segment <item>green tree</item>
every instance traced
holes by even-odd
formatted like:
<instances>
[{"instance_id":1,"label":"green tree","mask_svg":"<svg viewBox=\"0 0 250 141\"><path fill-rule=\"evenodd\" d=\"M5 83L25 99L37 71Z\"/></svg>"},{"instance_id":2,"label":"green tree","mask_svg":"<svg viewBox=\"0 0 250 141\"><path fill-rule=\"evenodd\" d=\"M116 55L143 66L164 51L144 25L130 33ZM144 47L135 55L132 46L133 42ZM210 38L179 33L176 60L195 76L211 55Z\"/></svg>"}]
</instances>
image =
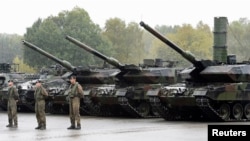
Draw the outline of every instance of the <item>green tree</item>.
<instances>
[{"instance_id":1,"label":"green tree","mask_svg":"<svg viewBox=\"0 0 250 141\"><path fill-rule=\"evenodd\" d=\"M166 48L166 45L164 44L155 37L150 33L146 31L143 32L143 37L142 39L144 43L144 46L145 54L147 54L147 58L151 59L158 58L164 56ZM172 33L176 33L176 30L180 27L176 26L172 27L172 26L161 25L156 25L155 28L155 30L159 32L160 34L164 35ZM161 55L159 57L159 54L163 54ZM169 49L170 51L172 50L170 49ZM164 51L161 51L162 50Z\"/></svg>"},{"instance_id":2,"label":"green tree","mask_svg":"<svg viewBox=\"0 0 250 141\"><path fill-rule=\"evenodd\" d=\"M177 26L172 30L175 32L168 33L166 34L166 38L167 38L178 46L185 51L188 51L195 55L196 59L211 59L212 55L212 35L209 26L201 22L199 23L198 23L196 28L194 28L189 24L183 24L181 27ZM165 59L166 60L179 61L181 66L182 65L183 65L187 66L191 64L188 62L171 48L157 39L156 38L154 42L153 40L153 45L151 52L156 55L156 57Z\"/></svg>"},{"instance_id":3,"label":"green tree","mask_svg":"<svg viewBox=\"0 0 250 141\"><path fill-rule=\"evenodd\" d=\"M22 36L20 36L16 34L0 34L0 63L11 63L13 61L14 57L18 56L18 57L22 58L23 54L23 51L21 47L22 46L21 43Z\"/></svg>"},{"instance_id":4,"label":"green tree","mask_svg":"<svg viewBox=\"0 0 250 141\"><path fill-rule=\"evenodd\" d=\"M18 64L19 66L19 71L21 72L32 73L36 73L37 71L37 70L29 66L23 62L23 59L18 58L20 57L15 57L13 60L13 64Z\"/></svg>"},{"instance_id":5,"label":"green tree","mask_svg":"<svg viewBox=\"0 0 250 141\"><path fill-rule=\"evenodd\" d=\"M126 52L127 56L127 63L139 64L143 60L145 52L144 51L144 45L142 41L143 33L144 32L140 29L138 24L134 22L130 22L127 26L126 30L126 34L125 38L126 40L125 42L127 46L127 49L123 52Z\"/></svg>"},{"instance_id":6,"label":"green tree","mask_svg":"<svg viewBox=\"0 0 250 141\"><path fill-rule=\"evenodd\" d=\"M26 40L36 45L46 51L62 60L66 60L75 66L88 66L92 64L101 64L104 62L91 55L90 56L87 52L66 40L64 35L69 35L90 46L99 50L109 53L111 49L109 43L106 39L102 37L100 27L92 22L88 14L85 10L78 7L74 7L72 11L64 11L60 12L57 16L51 16L43 20L39 19L29 28L28 27L27 32L24 36L25 40ZM26 47L24 51L25 55L24 61L28 64L37 68L41 66L47 66L55 63L47 58L33 51Z\"/></svg>"},{"instance_id":7,"label":"green tree","mask_svg":"<svg viewBox=\"0 0 250 141\"><path fill-rule=\"evenodd\" d=\"M120 19L118 18L111 18L106 21L104 29L103 34L111 43L112 47L114 51L113 53L113 57L117 59L122 62L126 61L126 52L122 52L124 51L125 48L126 50L125 37L124 39L126 28L126 23Z\"/></svg>"},{"instance_id":8,"label":"green tree","mask_svg":"<svg viewBox=\"0 0 250 141\"><path fill-rule=\"evenodd\" d=\"M232 21L229 25L227 42L228 44L228 54L235 54L237 57L237 62L246 61L250 59L250 54L248 53L250 50L249 45L250 47L250 40L249 42L250 34L250 21L246 18L241 18L237 21Z\"/></svg>"},{"instance_id":9,"label":"green tree","mask_svg":"<svg viewBox=\"0 0 250 141\"><path fill-rule=\"evenodd\" d=\"M137 23L133 22L130 22L127 26L125 22L118 18L111 18L106 21L104 29L103 34L111 43L114 50L113 55L113 57L120 61L120 62L130 64L138 64L143 61L142 60L144 57L144 45L142 41L143 36L143 32L142 30Z\"/></svg>"}]
</instances>

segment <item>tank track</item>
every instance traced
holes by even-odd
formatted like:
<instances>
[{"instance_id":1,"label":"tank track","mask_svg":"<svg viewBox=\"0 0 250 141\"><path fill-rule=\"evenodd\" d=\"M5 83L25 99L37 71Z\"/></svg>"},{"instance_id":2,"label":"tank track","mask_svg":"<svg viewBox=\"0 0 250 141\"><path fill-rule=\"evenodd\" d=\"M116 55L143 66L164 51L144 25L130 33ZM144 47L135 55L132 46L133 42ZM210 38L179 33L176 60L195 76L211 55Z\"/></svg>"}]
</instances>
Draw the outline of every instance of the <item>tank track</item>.
<instances>
[{"instance_id":1,"label":"tank track","mask_svg":"<svg viewBox=\"0 0 250 141\"><path fill-rule=\"evenodd\" d=\"M84 101L85 106L83 107L82 107L85 112L89 115L94 116L101 116L106 117L115 116L115 114L111 111L109 106L102 105L102 103L96 102L96 103L92 101L90 97L86 97L85 96Z\"/></svg>"},{"instance_id":2,"label":"tank track","mask_svg":"<svg viewBox=\"0 0 250 141\"><path fill-rule=\"evenodd\" d=\"M163 118L168 121L170 121L177 120L178 114L174 112L169 110L165 105L164 107L164 103L162 103L159 97L155 96L151 96L149 99L151 105L154 111L155 110L157 113L158 111L159 116Z\"/></svg>"},{"instance_id":3,"label":"tank track","mask_svg":"<svg viewBox=\"0 0 250 141\"><path fill-rule=\"evenodd\" d=\"M208 119L214 121L224 121L220 116L218 112L210 105L209 99L201 97L202 98L196 98L197 107L198 105L199 107Z\"/></svg>"},{"instance_id":4,"label":"tank track","mask_svg":"<svg viewBox=\"0 0 250 141\"><path fill-rule=\"evenodd\" d=\"M190 117L190 111L188 115L185 111L185 114L184 112L179 110L180 109L171 109L173 108L169 109L166 105L166 103L162 103L159 97L155 96L152 96L148 99L150 99L150 103L154 110L158 112L160 116L161 117L168 121L173 121L188 120L186 121L195 120L200 120L200 118L196 116Z\"/></svg>"},{"instance_id":5,"label":"tank track","mask_svg":"<svg viewBox=\"0 0 250 141\"><path fill-rule=\"evenodd\" d=\"M138 110L132 106L129 102L128 98L127 98L124 96L119 96L118 99L118 101L121 107L129 114L130 114L130 116L137 118L146 118L159 117L157 116L149 115L145 116L138 112Z\"/></svg>"},{"instance_id":6,"label":"tank track","mask_svg":"<svg viewBox=\"0 0 250 141\"><path fill-rule=\"evenodd\" d=\"M200 97L196 98L197 107L198 105L201 110L202 110L206 117L207 118L210 120L215 121L221 122L232 121L246 121L246 119L242 119L238 120L230 118L228 119L222 119L220 115L219 114L216 109L215 110L211 104L209 99L205 97Z\"/></svg>"},{"instance_id":7,"label":"tank track","mask_svg":"<svg viewBox=\"0 0 250 141\"><path fill-rule=\"evenodd\" d=\"M164 107L160 101L161 100L157 97L150 97L149 99L151 106L154 111L158 112L159 115L165 119L168 117L168 112L166 108L164 108Z\"/></svg>"},{"instance_id":8,"label":"tank track","mask_svg":"<svg viewBox=\"0 0 250 141\"><path fill-rule=\"evenodd\" d=\"M28 103L26 104L19 105L22 106L23 105L24 106L29 110L33 112L35 112L34 108L35 110L35 107Z\"/></svg>"},{"instance_id":9,"label":"tank track","mask_svg":"<svg viewBox=\"0 0 250 141\"><path fill-rule=\"evenodd\" d=\"M64 106L61 104L56 104L52 101L48 101L50 102L46 102L45 109L47 110L44 110L48 113L53 114L64 114L69 113L69 110L64 109Z\"/></svg>"},{"instance_id":10,"label":"tank track","mask_svg":"<svg viewBox=\"0 0 250 141\"><path fill-rule=\"evenodd\" d=\"M100 111L96 108L97 105L93 103L90 97L84 97L84 102L85 106L83 107L81 107L83 111L92 116L99 116L100 115Z\"/></svg>"},{"instance_id":11,"label":"tank track","mask_svg":"<svg viewBox=\"0 0 250 141\"><path fill-rule=\"evenodd\" d=\"M0 108L4 110L5 111L7 111L7 105L6 105L1 102L0 103Z\"/></svg>"},{"instance_id":12,"label":"tank track","mask_svg":"<svg viewBox=\"0 0 250 141\"><path fill-rule=\"evenodd\" d=\"M34 99L27 101L27 98L26 97L22 95L21 97L20 95L20 102L17 103L17 106L20 107L25 107L26 109L27 110L33 112L35 112L35 105L34 107L35 103ZM31 101L33 102L30 102Z\"/></svg>"},{"instance_id":13,"label":"tank track","mask_svg":"<svg viewBox=\"0 0 250 141\"><path fill-rule=\"evenodd\" d=\"M91 115L90 114L89 110L86 109L86 106L80 106L80 110L87 114L87 115Z\"/></svg>"}]
</instances>

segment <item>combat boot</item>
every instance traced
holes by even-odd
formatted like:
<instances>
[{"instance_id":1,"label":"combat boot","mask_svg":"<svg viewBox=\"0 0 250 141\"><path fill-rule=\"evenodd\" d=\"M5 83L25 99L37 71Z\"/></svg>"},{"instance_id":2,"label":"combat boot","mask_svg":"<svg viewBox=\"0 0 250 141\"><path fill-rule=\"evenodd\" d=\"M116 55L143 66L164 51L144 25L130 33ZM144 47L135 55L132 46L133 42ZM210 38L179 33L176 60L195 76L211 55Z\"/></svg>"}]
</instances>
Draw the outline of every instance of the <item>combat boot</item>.
<instances>
[{"instance_id":1,"label":"combat boot","mask_svg":"<svg viewBox=\"0 0 250 141\"><path fill-rule=\"evenodd\" d=\"M46 130L46 128L47 127L43 126L39 129L42 130Z\"/></svg>"},{"instance_id":2,"label":"combat boot","mask_svg":"<svg viewBox=\"0 0 250 141\"><path fill-rule=\"evenodd\" d=\"M34 129L40 129L42 127L39 125Z\"/></svg>"},{"instance_id":3,"label":"combat boot","mask_svg":"<svg viewBox=\"0 0 250 141\"><path fill-rule=\"evenodd\" d=\"M75 129L75 125L71 125L71 126L66 129Z\"/></svg>"},{"instance_id":4,"label":"combat boot","mask_svg":"<svg viewBox=\"0 0 250 141\"><path fill-rule=\"evenodd\" d=\"M46 128L45 124L42 123L40 129L41 130L45 130Z\"/></svg>"},{"instance_id":5,"label":"combat boot","mask_svg":"<svg viewBox=\"0 0 250 141\"><path fill-rule=\"evenodd\" d=\"M79 124L78 123L76 128L74 129L79 130L81 129L81 125Z\"/></svg>"},{"instance_id":6,"label":"combat boot","mask_svg":"<svg viewBox=\"0 0 250 141\"><path fill-rule=\"evenodd\" d=\"M13 128L17 128L18 126L19 125L15 124L11 127Z\"/></svg>"},{"instance_id":7,"label":"combat boot","mask_svg":"<svg viewBox=\"0 0 250 141\"><path fill-rule=\"evenodd\" d=\"M8 127L13 127L12 120L9 119L9 124L5 126Z\"/></svg>"},{"instance_id":8,"label":"combat boot","mask_svg":"<svg viewBox=\"0 0 250 141\"><path fill-rule=\"evenodd\" d=\"M7 127L13 127L13 125L12 124L8 124L8 125L5 126Z\"/></svg>"},{"instance_id":9,"label":"combat boot","mask_svg":"<svg viewBox=\"0 0 250 141\"><path fill-rule=\"evenodd\" d=\"M18 123L16 119L14 122L13 128L17 128L18 127Z\"/></svg>"}]
</instances>

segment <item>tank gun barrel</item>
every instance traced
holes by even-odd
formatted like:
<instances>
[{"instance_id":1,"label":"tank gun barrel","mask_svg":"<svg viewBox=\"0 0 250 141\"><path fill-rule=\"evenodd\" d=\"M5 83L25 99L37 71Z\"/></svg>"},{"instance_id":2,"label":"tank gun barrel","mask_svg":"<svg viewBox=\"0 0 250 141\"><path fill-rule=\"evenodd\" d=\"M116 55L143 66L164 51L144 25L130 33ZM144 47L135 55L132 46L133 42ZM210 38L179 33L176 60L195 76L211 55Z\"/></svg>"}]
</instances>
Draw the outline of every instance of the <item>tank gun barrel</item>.
<instances>
[{"instance_id":1,"label":"tank gun barrel","mask_svg":"<svg viewBox=\"0 0 250 141\"><path fill-rule=\"evenodd\" d=\"M38 47L33 44L28 42L24 40L22 41L24 45L36 51L37 52L38 52L43 55L49 58L57 63L61 65L67 69L73 72L75 71L75 67L73 66L68 62L64 60L62 60L54 56Z\"/></svg>"},{"instance_id":2,"label":"tank gun barrel","mask_svg":"<svg viewBox=\"0 0 250 141\"><path fill-rule=\"evenodd\" d=\"M192 54L183 50L174 43L172 42L161 34L154 30L153 28L146 24L142 21L141 20L140 25L143 27L149 32L155 36L163 42L173 49L181 55L187 60L196 66L198 61L196 59Z\"/></svg>"},{"instance_id":3,"label":"tank gun barrel","mask_svg":"<svg viewBox=\"0 0 250 141\"><path fill-rule=\"evenodd\" d=\"M67 35L65 38L69 41L82 48L83 49L96 56L107 62L115 67L119 69L123 69L124 65L122 64L117 60L111 57L106 56L103 54L92 48L77 40L72 37Z\"/></svg>"}]
</instances>

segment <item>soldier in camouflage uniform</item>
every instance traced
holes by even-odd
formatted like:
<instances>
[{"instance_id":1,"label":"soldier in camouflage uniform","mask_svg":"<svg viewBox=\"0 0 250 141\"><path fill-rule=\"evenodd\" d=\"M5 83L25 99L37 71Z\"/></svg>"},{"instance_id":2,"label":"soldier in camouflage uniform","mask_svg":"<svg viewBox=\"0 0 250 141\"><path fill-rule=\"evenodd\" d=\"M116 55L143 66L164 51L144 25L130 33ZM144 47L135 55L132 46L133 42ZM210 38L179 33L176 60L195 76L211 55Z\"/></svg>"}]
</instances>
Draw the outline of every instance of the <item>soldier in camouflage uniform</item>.
<instances>
[{"instance_id":1,"label":"soldier in camouflage uniform","mask_svg":"<svg viewBox=\"0 0 250 141\"><path fill-rule=\"evenodd\" d=\"M37 129L44 130L46 129L46 125L45 108L45 99L48 95L48 94L44 87L42 86L40 81L38 80L36 83L36 87L34 95L35 99L35 111L38 124L38 127L34 128Z\"/></svg>"},{"instance_id":2,"label":"soldier in camouflage uniform","mask_svg":"<svg viewBox=\"0 0 250 141\"><path fill-rule=\"evenodd\" d=\"M19 95L17 89L15 88L13 82L14 84L13 80L9 80L8 83L9 88L8 89L8 108L7 106L8 116L9 124L5 127L12 127L16 128L18 126L17 115L17 103L19 99ZM14 121L14 126L13 124Z\"/></svg>"},{"instance_id":3,"label":"soldier in camouflage uniform","mask_svg":"<svg viewBox=\"0 0 250 141\"><path fill-rule=\"evenodd\" d=\"M67 128L70 129L76 129L80 130L81 129L80 116L80 98L84 97L83 96L83 90L81 85L77 82L76 81L76 76L71 76L70 81L71 84L69 88L69 96L68 94L69 100L69 111L71 126ZM74 123L76 122L77 124ZM78 126L75 126L76 125Z\"/></svg>"}]
</instances>

